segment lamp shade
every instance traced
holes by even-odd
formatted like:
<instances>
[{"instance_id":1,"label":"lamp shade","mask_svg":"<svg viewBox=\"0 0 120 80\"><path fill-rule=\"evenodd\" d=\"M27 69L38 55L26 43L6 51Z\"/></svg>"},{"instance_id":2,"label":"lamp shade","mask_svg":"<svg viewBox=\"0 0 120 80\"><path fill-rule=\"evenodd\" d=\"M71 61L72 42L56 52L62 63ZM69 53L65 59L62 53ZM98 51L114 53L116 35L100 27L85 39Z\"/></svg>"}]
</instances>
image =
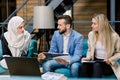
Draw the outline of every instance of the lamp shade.
<instances>
[{"instance_id":1,"label":"lamp shade","mask_svg":"<svg viewBox=\"0 0 120 80\"><path fill-rule=\"evenodd\" d=\"M53 9L49 6L35 6L34 9L33 24L34 30L35 28L40 29L53 29L54 27L54 16Z\"/></svg>"}]
</instances>

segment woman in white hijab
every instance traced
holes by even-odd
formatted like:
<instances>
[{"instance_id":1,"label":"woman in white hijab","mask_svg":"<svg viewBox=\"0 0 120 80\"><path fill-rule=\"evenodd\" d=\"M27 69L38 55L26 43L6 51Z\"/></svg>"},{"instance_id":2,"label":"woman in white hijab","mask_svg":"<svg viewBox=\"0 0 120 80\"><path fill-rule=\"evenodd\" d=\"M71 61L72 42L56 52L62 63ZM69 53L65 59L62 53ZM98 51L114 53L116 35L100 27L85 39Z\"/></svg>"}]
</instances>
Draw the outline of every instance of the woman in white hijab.
<instances>
[{"instance_id":1,"label":"woman in white hijab","mask_svg":"<svg viewBox=\"0 0 120 80\"><path fill-rule=\"evenodd\" d=\"M21 54L27 55L27 51L30 43L31 38L30 33L29 33L24 29L25 23L23 19L24 18L22 18L19 16L15 16L11 18L8 24L8 31L3 34L2 34L1 38L3 57L20 57L23 55ZM6 64L5 59L3 58L0 62L0 64L3 68L8 69L7 65Z\"/></svg>"},{"instance_id":2,"label":"woman in white hijab","mask_svg":"<svg viewBox=\"0 0 120 80\"><path fill-rule=\"evenodd\" d=\"M14 57L21 57L23 53L24 54L27 54L27 52L30 42L31 38L30 33L29 33L24 29L25 23L23 19L24 18L22 18L19 16L15 16L11 18L8 24L8 31L4 33L1 37L2 49L3 53L3 57L11 57L9 56Z\"/></svg>"}]
</instances>

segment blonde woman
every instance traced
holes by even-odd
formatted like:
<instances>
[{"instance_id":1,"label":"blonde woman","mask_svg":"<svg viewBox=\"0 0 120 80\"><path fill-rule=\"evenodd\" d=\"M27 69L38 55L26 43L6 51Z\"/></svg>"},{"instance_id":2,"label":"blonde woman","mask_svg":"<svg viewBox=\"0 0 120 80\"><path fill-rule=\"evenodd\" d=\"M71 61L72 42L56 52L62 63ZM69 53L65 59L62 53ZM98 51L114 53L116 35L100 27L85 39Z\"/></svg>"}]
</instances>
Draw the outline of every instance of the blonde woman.
<instances>
[{"instance_id":1,"label":"blonde woman","mask_svg":"<svg viewBox=\"0 0 120 80\"><path fill-rule=\"evenodd\" d=\"M93 61L95 62L87 63L83 63L82 66L82 73L84 77L94 77L99 78L103 76L104 75L109 75L113 74L113 71L117 77L118 79L119 77L119 73L117 72L120 72L120 71L116 71L119 69L118 59L120 59L120 39L118 34L114 31L109 23L108 19L107 18L104 14L95 14L92 19L92 23L91 28L92 26L92 30L88 35L88 47L89 47L88 49L87 56L81 60L82 62L89 61ZM89 72L91 73L88 73Z\"/></svg>"}]
</instances>

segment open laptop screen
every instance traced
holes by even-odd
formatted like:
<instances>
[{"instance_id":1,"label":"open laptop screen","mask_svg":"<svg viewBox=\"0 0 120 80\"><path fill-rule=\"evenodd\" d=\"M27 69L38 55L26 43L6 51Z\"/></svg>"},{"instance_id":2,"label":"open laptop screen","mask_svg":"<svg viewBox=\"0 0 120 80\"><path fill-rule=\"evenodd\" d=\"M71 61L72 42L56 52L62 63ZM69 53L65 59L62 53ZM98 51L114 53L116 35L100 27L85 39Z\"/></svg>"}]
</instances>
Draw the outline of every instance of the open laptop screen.
<instances>
[{"instance_id":1,"label":"open laptop screen","mask_svg":"<svg viewBox=\"0 0 120 80\"><path fill-rule=\"evenodd\" d=\"M41 74L40 73L39 64L36 58L32 58L18 57L5 57L6 62L9 70L10 75L27 75L40 76Z\"/></svg>"}]
</instances>

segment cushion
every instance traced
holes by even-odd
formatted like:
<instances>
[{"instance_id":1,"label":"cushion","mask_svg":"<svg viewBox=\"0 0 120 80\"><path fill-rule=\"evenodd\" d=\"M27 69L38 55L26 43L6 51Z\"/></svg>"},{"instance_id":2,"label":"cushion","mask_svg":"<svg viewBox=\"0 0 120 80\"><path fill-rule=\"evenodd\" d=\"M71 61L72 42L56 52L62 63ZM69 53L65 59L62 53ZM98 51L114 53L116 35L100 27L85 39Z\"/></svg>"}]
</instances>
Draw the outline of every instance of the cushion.
<instances>
[{"instance_id":1,"label":"cushion","mask_svg":"<svg viewBox=\"0 0 120 80\"><path fill-rule=\"evenodd\" d=\"M0 57L2 57L2 49L0 49Z\"/></svg>"},{"instance_id":2,"label":"cushion","mask_svg":"<svg viewBox=\"0 0 120 80\"><path fill-rule=\"evenodd\" d=\"M58 73L64 74L66 77L71 77L71 73L69 69L65 68L58 68L60 69L56 69L55 72Z\"/></svg>"},{"instance_id":3,"label":"cushion","mask_svg":"<svg viewBox=\"0 0 120 80\"><path fill-rule=\"evenodd\" d=\"M1 39L0 42L0 57L2 57L2 48Z\"/></svg>"},{"instance_id":4,"label":"cushion","mask_svg":"<svg viewBox=\"0 0 120 80\"><path fill-rule=\"evenodd\" d=\"M8 70L3 68L2 68L1 64L0 67L0 74L6 72Z\"/></svg>"},{"instance_id":5,"label":"cushion","mask_svg":"<svg viewBox=\"0 0 120 80\"><path fill-rule=\"evenodd\" d=\"M82 57L85 57L88 49L88 40L86 39L84 39L83 44L83 48Z\"/></svg>"},{"instance_id":6,"label":"cushion","mask_svg":"<svg viewBox=\"0 0 120 80\"><path fill-rule=\"evenodd\" d=\"M32 53L36 53L37 51L37 40L33 39L31 39L30 45L28 51L27 57L34 57L36 56Z\"/></svg>"},{"instance_id":7,"label":"cushion","mask_svg":"<svg viewBox=\"0 0 120 80\"><path fill-rule=\"evenodd\" d=\"M103 78L107 78L110 79L108 78L112 79L116 79L116 77L113 73L112 75L104 76L101 77Z\"/></svg>"},{"instance_id":8,"label":"cushion","mask_svg":"<svg viewBox=\"0 0 120 80\"><path fill-rule=\"evenodd\" d=\"M1 64L0 66L0 74L6 72L6 69L2 68ZM1 39L0 42L0 57L2 57L2 48Z\"/></svg>"},{"instance_id":9,"label":"cushion","mask_svg":"<svg viewBox=\"0 0 120 80\"><path fill-rule=\"evenodd\" d=\"M118 61L119 65L120 63L120 58Z\"/></svg>"}]
</instances>

